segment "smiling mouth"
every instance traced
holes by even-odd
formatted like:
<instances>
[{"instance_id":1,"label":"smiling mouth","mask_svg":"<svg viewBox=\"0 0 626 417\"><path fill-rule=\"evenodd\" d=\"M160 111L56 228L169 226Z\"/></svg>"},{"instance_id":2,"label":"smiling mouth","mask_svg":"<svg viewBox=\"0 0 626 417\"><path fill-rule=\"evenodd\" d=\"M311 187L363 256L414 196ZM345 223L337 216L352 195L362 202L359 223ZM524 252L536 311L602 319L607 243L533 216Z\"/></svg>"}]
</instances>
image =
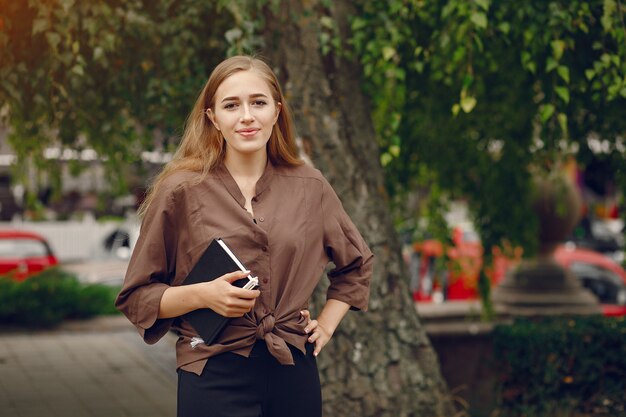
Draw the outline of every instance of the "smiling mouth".
<instances>
[{"instance_id":1,"label":"smiling mouth","mask_svg":"<svg viewBox=\"0 0 626 417\"><path fill-rule=\"evenodd\" d=\"M256 134L259 130L260 129L242 129L244 130L239 130L236 132L243 136L252 136Z\"/></svg>"}]
</instances>

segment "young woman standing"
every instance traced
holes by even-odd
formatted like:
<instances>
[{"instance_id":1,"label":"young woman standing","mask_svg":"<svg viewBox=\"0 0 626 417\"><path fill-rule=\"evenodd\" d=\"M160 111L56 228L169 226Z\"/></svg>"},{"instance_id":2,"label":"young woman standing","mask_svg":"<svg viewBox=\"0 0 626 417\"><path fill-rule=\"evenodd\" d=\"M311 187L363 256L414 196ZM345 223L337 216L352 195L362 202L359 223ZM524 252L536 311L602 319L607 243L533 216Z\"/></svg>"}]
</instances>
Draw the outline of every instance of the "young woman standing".
<instances>
[{"instance_id":1,"label":"young woman standing","mask_svg":"<svg viewBox=\"0 0 626 417\"><path fill-rule=\"evenodd\" d=\"M137 328L147 343L156 343L171 327L177 332L178 408L178 417L321 417L321 391L315 358L330 339L348 309L363 310L367 308L372 262L372 253L343 209L340 200L320 172L302 163L296 149L291 116L275 75L262 60L238 55L225 60L215 68L190 114L181 143L173 159L156 179L142 207L143 220L140 237L133 253L116 305ZM244 276L248 273L232 272L210 282L184 286L180 285L208 244L217 237L224 239L242 261L259 279L259 290L245 290L230 284ZM212 345L203 343L183 315L198 308L209 308L232 319ZM328 274L330 281L326 304L317 318L312 320L307 309L310 298L326 265L332 261L336 267Z\"/></svg>"}]
</instances>

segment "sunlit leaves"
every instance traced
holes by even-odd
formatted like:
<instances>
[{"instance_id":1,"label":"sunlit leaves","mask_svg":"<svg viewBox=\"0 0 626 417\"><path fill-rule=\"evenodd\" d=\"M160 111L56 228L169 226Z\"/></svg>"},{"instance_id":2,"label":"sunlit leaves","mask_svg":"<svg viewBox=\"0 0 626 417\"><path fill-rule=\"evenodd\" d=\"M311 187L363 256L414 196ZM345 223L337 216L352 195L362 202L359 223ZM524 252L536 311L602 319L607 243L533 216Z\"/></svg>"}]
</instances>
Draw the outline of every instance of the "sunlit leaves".
<instances>
[{"instance_id":1,"label":"sunlit leaves","mask_svg":"<svg viewBox=\"0 0 626 417\"><path fill-rule=\"evenodd\" d=\"M551 42L550 43L552 49L552 53L555 59L558 61L561 59L565 50L565 42L561 40L555 40Z\"/></svg>"},{"instance_id":2,"label":"sunlit leaves","mask_svg":"<svg viewBox=\"0 0 626 417\"><path fill-rule=\"evenodd\" d=\"M485 29L487 28L487 23L488 23L486 14L482 12L473 12L470 17L471 20L478 28Z\"/></svg>"},{"instance_id":3,"label":"sunlit leaves","mask_svg":"<svg viewBox=\"0 0 626 417\"><path fill-rule=\"evenodd\" d=\"M562 65L557 67L557 72L560 77L567 83L569 84L570 80L570 71L568 67Z\"/></svg>"},{"instance_id":4,"label":"sunlit leaves","mask_svg":"<svg viewBox=\"0 0 626 417\"><path fill-rule=\"evenodd\" d=\"M541 106L540 107L540 114L541 120L543 123L547 122L551 118L555 111L555 107L552 103L548 103Z\"/></svg>"},{"instance_id":5,"label":"sunlit leaves","mask_svg":"<svg viewBox=\"0 0 626 417\"><path fill-rule=\"evenodd\" d=\"M601 22L603 27L605 31L609 32L613 27L613 21L617 12L617 4L615 0L604 0L603 7L603 14L601 18Z\"/></svg>"},{"instance_id":6,"label":"sunlit leaves","mask_svg":"<svg viewBox=\"0 0 626 417\"><path fill-rule=\"evenodd\" d=\"M562 99L565 104L569 103L570 99L570 93L567 87L557 86L559 87L554 87L554 90L558 96Z\"/></svg>"},{"instance_id":7,"label":"sunlit leaves","mask_svg":"<svg viewBox=\"0 0 626 417\"><path fill-rule=\"evenodd\" d=\"M526 217L523 210L502 218L497 210L507 210L501 182L508 177L508 191L523 194L528 167L533 159L551 167L573 149L586 149L585 138L591 132L599 132L612 140L626 133L626 120L621 109L626 108L626 31L618 16L626 13L624 5L614 0L536 0L525 2L493 2L486 0L445 0L429 2L398 2L368 1L362 3L362 13L353 19L354 45L364 66L367 90L373 98L375 119L391 190L397 192L415 187L416 166L426 166L438 172L441 183L468 196L475 215L481 219L478 225L487 240L507 236L518 243L532 235L520 230L518 223ZM393 31L388 31L388 4L397 6L410 3L408 14L393 16ZM394 136L402 137L401 153L396 158L390 151ZM405 80L383 76L394 73L394 67L405 69ZM399 108L402 115L400 125L394 129L389 121ZM498 164L489 144L502 143L497 153ZM482 202L486 195L499 197L490 199L492 208Z\"/></svg>"}]
</instances>

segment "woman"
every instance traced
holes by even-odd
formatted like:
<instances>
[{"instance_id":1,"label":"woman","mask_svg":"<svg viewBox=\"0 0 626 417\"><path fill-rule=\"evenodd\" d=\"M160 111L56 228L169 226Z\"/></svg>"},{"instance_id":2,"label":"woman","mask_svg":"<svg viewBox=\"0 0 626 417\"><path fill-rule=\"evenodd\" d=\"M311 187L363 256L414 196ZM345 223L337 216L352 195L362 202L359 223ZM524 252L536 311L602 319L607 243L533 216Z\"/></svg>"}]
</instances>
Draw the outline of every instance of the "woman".
<instances>
[{"instance_id":1,"label":"woman","mask_svg":"<svg viewBox=\"0 0 626 417\"><path fill-rule=\"evenodd\" d=\"M135 325L147 343L156 343L171 327L177 332L178 408L178 416L321 417L321 393L315 358L329 341L340 321L349 309L366 310L372 266L372 254L345 212L330 185L318 171L303 164L298 157L290 113L275 75L264 62L250 57L238 56L227 59L216 67L201 93L189 117L182 141L173 159L158 177L142 207L143 221L140 237L134 250L116 305ZM246 290L230 284L248 274L244 272L232 272L208 283L180 285L208 244L217 237L222 238L259 280L258 290ZM209 308L232 319L213 344L205 345L185 319L184 314L199 308ZM315 321L308 316L308 302L328 261L334 262L326 304Z\"/></svg>"}]
</instances>

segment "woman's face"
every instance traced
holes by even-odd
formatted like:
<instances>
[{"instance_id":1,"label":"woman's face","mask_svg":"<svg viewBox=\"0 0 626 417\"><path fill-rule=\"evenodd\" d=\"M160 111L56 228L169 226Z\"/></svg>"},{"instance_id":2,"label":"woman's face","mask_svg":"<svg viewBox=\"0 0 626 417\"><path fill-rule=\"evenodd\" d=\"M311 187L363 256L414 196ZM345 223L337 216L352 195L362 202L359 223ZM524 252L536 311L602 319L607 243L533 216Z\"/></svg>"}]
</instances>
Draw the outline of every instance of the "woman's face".
<instances>
[{"instance_id":1,"label":"woman's face","mask_svg":"<svg viewBox=\"0 0 626 417\"><path fill-rule=\"evenodd\" d=\"M214 109L207 110L207 114L214 125L225 137L227 153L238 153L242 155L249 155L259 152L266 153L266 146L278 117L281 104L274 101L268 84L257 72L248 70L238 72L225 79L216 90Z\"/></svg>"}]
</instances>

